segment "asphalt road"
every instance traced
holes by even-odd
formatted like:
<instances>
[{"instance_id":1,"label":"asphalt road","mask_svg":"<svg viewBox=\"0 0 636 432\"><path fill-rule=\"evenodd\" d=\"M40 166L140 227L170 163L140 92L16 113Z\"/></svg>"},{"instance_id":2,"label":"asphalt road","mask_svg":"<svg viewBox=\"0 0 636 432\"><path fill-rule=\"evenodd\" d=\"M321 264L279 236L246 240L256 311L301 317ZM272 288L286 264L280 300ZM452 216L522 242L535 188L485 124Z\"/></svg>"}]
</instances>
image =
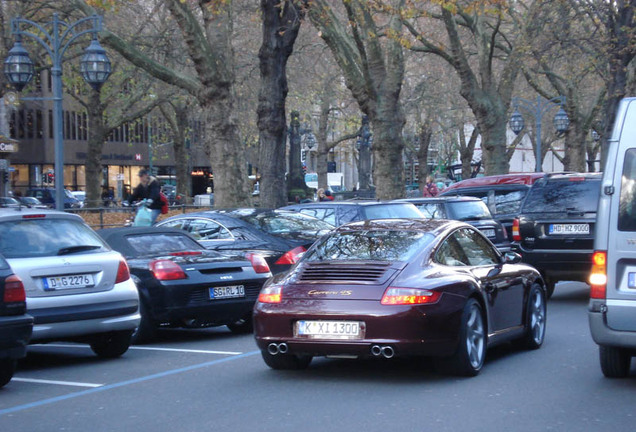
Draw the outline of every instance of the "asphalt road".
<instances>
[{"instance_id":1,"label":"asphalt road","mask_svg":"<svg viewBox=\"0 0 636 432\"><path fill-rule=\"evenodd\" d=\"M273 371L265 366L251 336L237 336L222 328L197 331L167 330L156 343L133 348L118 360L100 360L84 345L55 344L30 347L28 358L20 363L15 379L0 391L0 432L39 431L198 431L383 431L633 431L636 426L636 360L628 379L610 380L603 377L599 367L597 349L589 334L586 311L588 288L582 284L560 283L548 307L548 330L545 344L540 350L528 352L505 346L490 350L482 373L477 378L458 378L436 375L428 361L315 359L306 371Z\"/></svg>"}]
</instances>

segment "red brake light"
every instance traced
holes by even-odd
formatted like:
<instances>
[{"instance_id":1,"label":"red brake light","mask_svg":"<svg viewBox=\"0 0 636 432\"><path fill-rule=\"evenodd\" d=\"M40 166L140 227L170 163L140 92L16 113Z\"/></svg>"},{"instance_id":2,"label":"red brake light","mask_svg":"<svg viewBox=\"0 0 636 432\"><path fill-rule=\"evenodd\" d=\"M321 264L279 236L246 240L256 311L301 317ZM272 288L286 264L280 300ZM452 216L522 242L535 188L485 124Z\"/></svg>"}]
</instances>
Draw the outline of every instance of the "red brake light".
<instances>
[{"instance_id":1,"label":"red brake light","mask_svg":"<svg viewBox=\"0 0 636 432\"><path fill-rule=\"evenodd\" d=\"M11 275L5 279L5 285L4 294L3 298L5 303L26 302L26 296L23 284L20 278L15 275Z\"/></svg>"},{"instance_id":2,"label":"red brake light","mask_svg":"<svg viewBox=\"0 0 636 432\"><path fill-rule=\"evenodd\" d=\"M268 264L265 259L262 255L256 253L248 252L245 257L251 262L252 266L256 273L269 273L270 269Z\"/></svg>"},{"instance_id":3,"label":"red brake light","mask_svg":"<svg viewBox=\"0 0 636 432\"><path fill-rule=\"evenodd\" d=\"M122 258L121 257L119 264L115 283L120 283L125 281L129 279L130 275L129 268L126 261Z\"/></svg>"},{"instance_id":4,"label":"red brake light","mask_svg":"<svg viewBox=\"0 0 636 432\"><path fill-rule=\"evenodd\" d=\"M278 285L272 285L263 288L259 294L258 301L262 303L280 303L282 299L282 286Z\"/></svg>"},{"instance_id":5,"label":"red brake light","mask_svg":"<svg viewBox=\"0 0 636 432\"><path fill-rule=\"evenodd\" d=\"M385 291L380 304L387 305L398 305L421 304L434 303L438 301L442 292L419 289L405 288L390 287Z\"/></svg>"},{"instance_id":6,"label":"red brake light","mask_svg":"<svg viewBox=\"0 0 636 432\"><path fill-rule=\"evenodd\" d=\"M178 252L172 252L168 255L175 256L189 256L202 255L202 252L200 251L182 251Z\"/></svg>"},{"instance_id":7,"label":"red brake light","mask_svg":"<svg viewBox=\"0 0 636 432\"><path fill-rule=\"evenodd\" d=\"M512 231L512 240L515 241L521 241L520 230L519 228L520 226L518 217L513 220Z\"/></svg>"},{"instance_id":8,"label":"red brake light","mask_svg":"<svg viewBox=\"0 0 636 432\"><path fill-rule=\"evenodd\" d=\"M287 252L278 259L275 263L277 265L293 264L297 263L302 256L306 250L303 246L299 246Z\"/></svg>"},{"instance_id":9,"label":"red brake light","mask_svg":"<svg viewBox=\"0 0 636 432\"><path fill-rule=\"evenodd\" d=\"M607 271L606 272L607 251L595 251L592 256L592 269L590 274L589 281L591 287L590 296L593 299L606 299Z\"/></svg>"},{"instance_id":10,"label":"red brake light","mask_svg":"<svg viewBox=\"0 0 636 432\"><path fill-rule=\"evenodd\" d=\"M29 214L27 215L23 215L22 218L25 219L33 219L40 218L44 218L47 216L44 214Z\"/></svg>"},{"instance_id":11,"label":"red brake light","mask_svg":"<svg viewBox=\"0 0 636 432\"><path fill-rule=\"evenodd\" d=\"M185 279L187 277L185 273L179 265L170 260L164 259L160 259L151 261L149 265L150 270L153 274L156 279L161 281Z\"/></svg>"}]
</instances>

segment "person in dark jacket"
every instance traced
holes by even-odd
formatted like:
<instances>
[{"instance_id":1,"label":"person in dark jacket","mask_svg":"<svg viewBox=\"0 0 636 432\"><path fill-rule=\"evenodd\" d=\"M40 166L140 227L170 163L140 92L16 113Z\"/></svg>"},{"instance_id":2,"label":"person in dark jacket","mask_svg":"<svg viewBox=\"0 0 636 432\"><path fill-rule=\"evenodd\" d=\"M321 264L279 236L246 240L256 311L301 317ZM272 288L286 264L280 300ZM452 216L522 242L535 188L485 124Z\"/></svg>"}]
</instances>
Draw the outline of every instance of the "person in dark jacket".
<instances>
[{"instance_id":1,"label":"person in dark jacket","mask_svg":"<svg viewBox=\"0 0 636 432\"><path fill-rule=\"evenodd\" d=\"M152 212L152 224L154 224L158 216L161 212L162 203L160 197L161 187L158 180L154 177L149 175L148 169L141 169L138 174L140 181L139 185L134 189L132 194L128 199L129 203L145 199L150 200L150 204L147 205Z\"/></svg>"}]
</instances>

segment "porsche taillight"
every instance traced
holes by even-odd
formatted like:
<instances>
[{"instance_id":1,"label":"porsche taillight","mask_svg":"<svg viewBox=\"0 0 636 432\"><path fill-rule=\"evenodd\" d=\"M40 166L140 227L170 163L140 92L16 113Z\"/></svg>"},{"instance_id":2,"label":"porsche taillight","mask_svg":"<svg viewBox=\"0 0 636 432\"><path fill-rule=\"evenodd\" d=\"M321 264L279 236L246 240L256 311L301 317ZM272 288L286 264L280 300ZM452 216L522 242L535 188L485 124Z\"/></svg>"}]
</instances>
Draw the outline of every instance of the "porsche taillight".
<instances>
[{"instance_id":1,"label":"porsche taillight","mask_svg":"<svg viewBox=\"0 0 636 432\"><path fill-rule=\"evenodd\" d=\"M164 259L160 259L151 261L149 265L150 270L153 274L156 279L162 281L185 279L186 275L180 266L174 262L170 260Z\"/></svg>"},{"instance_id":2,"label":"porsche taillight","mask_svg":"<svg viewBox=\"0 0 636 432\"><path fill-rule=\"evenodd\" d=\"M282 285L271 285L270 286L264 287L259 294L258 301L262 303L280 303L282 299Z\"/></svg>"},{"instance_id":3,"label":"porsche taillight","mask_svg":"<svg viewBox=\"0 0 636 432\"><path fill-rule=\"evenodd\" d=\"M520 230L520 225L519 220L520 219L516 218L513 220L512 231L512 240L515 241L521 241Z\"/></svg>"},{"instance_id":4,"label":"porsche taillight","mask_svg":"<svg viewBox=\"0 0 636 432\"><path fill-rule=\"evenodd\" d=\"M126 261L122 258L120 258L120 261L118 267L115 284L120 283L125 281L129 279L130 275L129 268Z\"/></svg>"},{"instance_id":5,"label":"porsche taillight","mask_svg":"<svg viewBox=\"0 0 636 432\"><path fill-rule=\"evenodd\" d=\"M591 286L590 295L592 299L606 299L607 273L607 251L595 251L592 256L592 268L589 280Z\"/></svg>"},{"instance_id":6,"label":"porsche taillight","mask_svg":"<svg viewBox=\"0 0 636 432\"><path fill-rule=\"evenodd\" d=\"M26 302L26 297L25 290L22 282L20 278L15 275L11 275L5 279L5 284L3 300L7 304L11 303Z\"/></svg>"},{"instance_id":7,"label":"porsche taillight","mask_svg":"<svg viewBox=\"0 0 636 432\"><path fill-rule=\"evenodd\" d=\"M303 246L299 246L287 252L278 259L275 263L277 265L286 265L284 264L292 265L298 262L298 261L306 251L306 250Z\"/></svg>"},{"instance_id":8,"label":"porsche taillight","mask_svg":"<svg viewBox=\"0 0 636 432\"><path fill-rule=\"evenodd\" d=\"M442 292L429 290L409 288L389 287L385 292L381 300L381 304L386 305L411 305L433 303L438 302Z\"/></svg>"}]
</instances>

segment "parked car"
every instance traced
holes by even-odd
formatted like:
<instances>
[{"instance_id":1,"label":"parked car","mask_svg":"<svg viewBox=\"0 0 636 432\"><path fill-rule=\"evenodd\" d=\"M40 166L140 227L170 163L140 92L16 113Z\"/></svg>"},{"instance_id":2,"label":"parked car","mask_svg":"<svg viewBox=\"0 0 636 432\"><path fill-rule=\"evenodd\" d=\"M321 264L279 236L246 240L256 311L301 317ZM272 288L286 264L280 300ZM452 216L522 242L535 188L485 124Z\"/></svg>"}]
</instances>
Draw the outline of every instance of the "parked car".
<instances>
[{"instance_id":1,"label":"parked car","mask_svg":"<svg viewBox=\"0 0 636 432\"><path fill-rule=\"evenodd\" d=\"M132 334L139 324L139 297L125 260L119 253L114 251L77 215L58 211L22 208L23 209L0 209L0 250L15 273L23 282L26 293L27 312L34 317L34 326L31 341L37 343L59 340L87 342L98 356L107 358L120 356L129 348Z\"/></svg>"},{"instance_id":2,"label":"parked car","mask_svg":"<svg viewBox=\"0 0 636 432\"><path fill-rule=\"evenodd\" d=\"M55 208L55 198L56 192L54 188L33 188L26 191L26 196L38 198L41 202L51 208ZM79 208L81 207L80 203L77 198L74 197L71 192L65 189L64 192L64 208Z\"/></svg>"},{"instance_id":3,"label":"parked car","mask_svg":"<svg viewBox=\"0 0 636 432\"><path fill-rule=\"evenodd\" d=\"M487 206L481 199L475 197L451 196L446 197L422 198L413 198L398 200L400 202L409 202L413 204L423 213L425 217L435 219L449 219L463 221L472 225L478 229L503 253L510 251L511 246L506 231L500 223L494 220Z\"/></svg>"},{"instance_id":4,"label":"parked car","mask_svg":"<svg viewBox=\"0 0 636 432\"><path fill-rule=\"evenodd\" d=\"M26 355L26 347L32 332L33 324L33 318L26 314L26 299L24 287L20 278L14 274L6 260L0 255L0 387L6 385L12 378L16 368L16 361Z\"/></svg>"},{"instance_id":5,"label":"parked car","mask_svg":"<svg viewBox=\"0 0 636 432\"><path fill-rule=\"evenodd\" d=\"M632 358L636 353L636 149L634 144L636 133L636 98L627 98L620 103L609 145L605 169L601 183L597 219L594 231L594 251L590 279L591 291L588 312L590 330L594 341L599 347L599 356L602 373L607 377L625 377L629 375Z\"/></svg>"},{"instance_id":6,"label":"parked car","mask_svg":"<svg viewBox=\"0 0 636 432\"><path fill-rule=\"evenodd\" d=\"M265 258L273 274L288 270L317 239L333 229L332 225L314 218L289 211L264 209L247 208L228 210L214 210L183 214L168 218L156 224L156 226L184 229L206 248L221 251L238 251L258 253Z\"/></svg>"},{"instance_id":7,"label":"parked car","mask_svg":"<svg viewBox=\"0 0 636 432\"><path fill-rule=\"evenodd\" d=\"M506 230L509 238L512 238L512 222L517 216L528 191L533 183L537 180L544 177L546 173L519 173L480 177L466 179L450 185L443 190L439 196L472 196L482 199L487 205L494 219L502 224Z\"/></svg>"},{"instance_id":8,"label":"parked car","mask_svg":"<svg viewBox=\"0 0 636 432\"><path fill-rule=\"evenodd\" d=\"M404 202L383 202L372 200L365 201L326 201L291 205L283 207L280 209L295 211L310 216L315 217L335 226L339 226L354 221L368 220L382 218L423 218L422 214L413 204Z\"/></svg>"},{"instance_id":9,"label":"parked car","mask_svg":"<svg viewBox=\"0 0 636 432\"><path fill-rule=\"evenodd\" d=\"M536 181L531 188L521 208L519 216L513 221L513 249L522 255L523 262L531 265L541 272L545 281L548 297L552 296L557 282L563 280L588 281L593 250L594 234L602 173L570 173L568 174L548 174L543 178Z\"/></svg>"},{"instance_id":10,"label":"parked car","mask_svg":"<svg viewBox=\"0 0 636 432\"><path fill-rule=\"evenodd\" d=\"M507 341L517 341L529 348L539 348L544 340L546 321L545 292L540 274L530 266L519 264L520 257L511 251L503 255L477 230L467 223L445 220L383 219L351 223L343 226L318 241L289 273L274 276L263 287L254 310L255 339L266 364L275 369L298 369L307 367L314 356L383 357L432 356L441 371L462 375L473 376L479 373L484 363L487 347Z\"/></svg>"},{"instance_id":11,"label":"parked car","mask_svg":"<svg viewBox=\"0 0 636 432\"><path fill-rule=\"evenodd\" d=\"M80 205L80 207L85 207L86 193L85 191L71 191L70 193L79 201Z\"/></svg>"},{"instance_id":12,"label":"parked car","mask_svg":"<svg viewBox=\"0 0 636 432\"><path fill-rule=\"evenodd\" d=\"M20 207L20 203L19 201L12 197L0 197L0 207Z\"/></svg>"},{"instance_id":13,"label":"parked car","mask_svg":"<svg viewBox=\"0 0 636 432\"><path fill-rule=\"evenodd\" d=\"M17 198L22 206L25 206L29 208L34 208L45 209L49 207L45 205L40 201L40 200L34 197L26 197L22 196Z\"/></svg>"},{"instance_id":14,"label":"parked car","mask_svg":"<svg viewBox=\"0 0 636 432\"><path fill-rule=\"evenodd\" d=\"M183 230L161 227L99 229L98 234L113 248L126 258L133 278L139 291L141 322L134 338L137 343L153 339L159 326L194 328L226 325L231 331L240 333L251 331L251 316L253 305L264 282L272 273L262 256L255 254L230 254L207 250Z\"/></svg>"}]
</instances>

